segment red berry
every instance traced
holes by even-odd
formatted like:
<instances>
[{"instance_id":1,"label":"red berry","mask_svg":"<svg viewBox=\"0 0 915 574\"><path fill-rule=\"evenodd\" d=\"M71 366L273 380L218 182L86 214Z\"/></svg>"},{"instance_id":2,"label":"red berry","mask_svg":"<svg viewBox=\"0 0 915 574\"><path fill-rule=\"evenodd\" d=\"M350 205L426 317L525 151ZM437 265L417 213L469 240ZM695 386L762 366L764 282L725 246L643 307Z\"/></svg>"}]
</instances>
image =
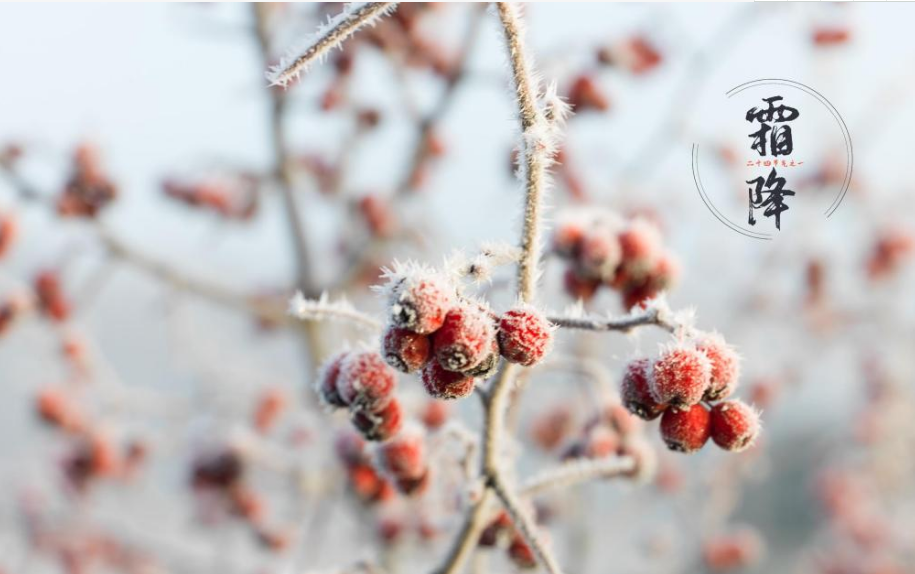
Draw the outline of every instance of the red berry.
<instances>
[{"instance_id":1,"label":"red berry","mask_svg":"<svg viewBox=\"0 0 915 574\"><path fill-rule=\"evenodd\" d=\"M419 418L426 427L431 430L438 429L444 425L449 415L450 408L448 404L442 401L436 400L428 400L423 408Z\"/></svg>"},{"instance_id":2,"label":"red berry","mask_svg":"<svg viewBox=\"0 0 915 574\"><path fill-rule=\"evenodd\" d=\"M636 218L631 221L618 237L621 249L623 266L627 268L627 273L631 276L641 276L650 271L661 255L662 249L662 238L657 226L643 218Z\"/></svg>"},{"instance_id":3,"label":"red berry","mask_svg":"<svg viewBox=\"0 0 915 574\"><path fill-rule=\"evenodd\" d=\"M429 334L440 328L445 320L446 315L453 304L453 289L445 280L432 275L403 278L393 289L390 311L392 323L396 326L410 330L420 334Z\"/></svg>"},{"instance_id":4,"label":"red berry","mask_svg":"<svg viewBox=\"0 0 915 574\"><path fill-rule=\"evenodd\" d=\"M492 321L485 309L471 303L466 303L451 310L447 315L441 327L433 336L433 347L436 359L441 366L450 371L465 371L477 366L485 359L492 349L492 342L495 337L495 329Z\"/></svg>"},{"instance_id":5,"label":"red berry","mask_svg":"<svg viewBox=\"0 0 915 574\"><path fill-rule=\"evenodd\" d=\"M415 429L410 430L402 432L392 439L382 444L377 453L379 465L394 479L416 479L426 473L427 463L423 433Z\"/></svg>"},{"instance_id":6,"label":"red berry","mask_svg":"<svg viewBox=\"0 0 915 574\"><path fill-rule=\"evenodd\" d=\"M620 244L616 235L609 226L600 226L589 231L582 243L577 262L583 275L604 281L608 281L612 279L618 266L621 262L622 254Z\"/></svg>"},{"instance_id":7,"label":"red berry","mask_svg":"<svg viewBox=\"0 0 915 574\"><path fill-rule=\"evenodd\" d=\"M316 390L322 402L329 407L334 408L346 407L347 403L342 398L338 392L338 381L342 364L349 354L348 352L342 352L330 358L324 363L319 371L316 384Z\"/></svg>"},{"instance_id":8,"label":"red berry","mask_svg":"<svg viewBox=\"0 0 915 574\"><path fill-rule=\"evenodd\" d=\"M552 343L553 334L551 325L541 313L529 307L520 307L508 311L501 316L499 323L498 341L501 354L507 361L525 366L531 366L541 361L549 351Z\"/></svg>"},{"instance_id":9,"label":"red berry","mask_svg":"<svg viewBox=\"0 0 915 574\"><path fill-rule=\"evenodd\" d=\"M529 569L535 568L537 564L535 556L532 549L518 533L513 538L508 549L508 554L511 560L520 568Z\"/></svg>"},{"instance_id":10,"label":"red berry","mask_svg":"<svg viewBox=\"0 0 915 574\"><path fill-rule=\"evenodd\" d=\"M366 462L366 458L364 453L365 443L359 435L351 431L347 431L339 434L335 442L335 451L338 457L345 466L352 466Z\"/></svg>"},{"instance_id":11,"label":"red berry","mask_svg":"<svg viewBox=\"0 0 915 574\"><path fill-rule=\"evenodd\" d=\"M725 398L731 394L737 385L739 377L739 357L732 347L728 345L720 335L714 334L708 334L698 341L696 346L699 351L704 352L709 359L711 364L710 384L705 394L706 400L715 401Z\"/></svg>"},{"instance_id":12,"label":"red berry","mask_svg":"<svg viewBox=\"0 0 915 574\"><path fill-rule=\"evenodd\" d=\"M481 533L478 543L479 546L486 547L492 547L496 545L501 534L511 528L512 522L508 514L504 511L500 511L499 515L489 523Z\"/></svg>"},{"instance_id":13,"label":"red berry","mask_svg":"<svg viewBox=\"0 0 915 574\"><path fill-rule=\"evenodd\" d=\"M419 369L427 363L431 356L431 342L429 338L406 329L394 327L389 327L383 336L382 345L385 360L390 365L401 372L410 373Z\"/></svg>"},{"instance_id":14,"label":"red berry","mask_svg":"<svg viewBox=\"0 0 915 574\"><path fill-rule=\"evenodd\" d=\"M711 374L711 363L706 355L692 347L678 345L666 349L655 362L650 380L650 387L652 395L657 402L669 404L675 406L690 406L699 402L708 388Z\"/></svg>"},{"instance_id":15,"label":"red berry","mask_svg":"<svg viewBox=\"0 0 915 574\"><path fill-rule=\"evenodd\" d=\"M407 496L414 496L422 494L428 486L430 481L430 470L427 466L425 470L420 476L413 478L399 478L395 481L395 485L398 491Z\"/></svg>"},{"instance_id":16,"label":"red berry","mask_svg":"<svg viewBox=\"0 0 915 574\"><path fill-rule=\"evenodd\" d=\"M584 438L582 453L585 457L594 459L606 457L616 452L620 445L620 437L614 430L604 425L598 425L590 430Z\"/></svg>"},{"instance_id":17,"label":"red berry","mask_svg":"<svg viewBox=\"0 0 915 574\"><path fill-rule=\"evenodd\" d=\"M621 386L621 398L624 406L632 413L644 420L652 420L658 417L666 409L668 405L657 402L650 391L649 376L652 365L648 358L642 358L630 362L626 369Z\"/></svg>"},{"instance_id":18,"label":"red berry","mask_svg":"<svg viewBox=\"0 0 915 574\"><path fill-rule=\"evenodd\" d=\"M600 279L595 279L581 276L579 272L573 268L569 268L564 275L564 287L568 295L577 300L588 301L592 299L601 283Z\"/></svg>"},{"instance_id":19,"label":"red berry","mask_svg":"<svg viewBox=\"0 0 915 574\"><path fill-rule=\"evenodd\" d=\"M591 109L599 111L607 111L610 107L610 102L607 96L603 92L595 80L591 76L582 75L577 78L570 89L568 97L568 102L574 109L576 113Z\"/></svg>"},{"instance_id":20,"label":"red berry","mask_svg":"<svg viewBox=\"0 0 915 574\"><path fill-rule=\"evenodd\" d=\"M467 374L446 370L436 361L431 361L422 369L421 376L424 387L430 396L437 399L453 399L466 397L472 393L475 385L475 379Z\"/></svg>"},{"instance_id":21,"label":"red berry","mask_svg":"<svg viewBox=\"0 0 915 574\"><path fill-rule=\"evenodd\" d=\"M500 356L498 341L494 338L491 345L491 349L488 355L476 366L463 372L470 377L486 380L495 374L498 368Z\"/></svg>"},{"instance_id":22,"label":"red berry","mask_svg":"<svg viewBox=\"0 0 915 574\"><path fill-rule=\"evenodd\" d=\"M403 414L400 402L394 397L382 410L375 412L361 410L351 411L351 419L354 425L362 434L366 440L375 441L385 441L397 434L403 424Z\"/></svg>"},{"instance_id":23,"label":"red berry","mask_svg":"<svg viewBox=\"0 0 915 574\"><path fill-rule=\"evenodd\" d=\"M365 463L361 463L348 468L347 473L350 487L359 499L366 503L381 502L389 499L395 494L390 484L382 477L377 472L371 465Z\"/></svg>"},{"instance_id":24,"label":"red berry","mask_svg":"<svg viewBox=\"0 0 915 574\"><path fill-rule=\"evenodd\" d=\"M554 404L534 418L531 428L531 437L538 447L546 451L552 450L565 440L573 427L574 421L572 410L565 404Z\"/></svg>"},{"instance_id":25,"label":"red berry","mask_svg":"<svg viewBox=\"0 0 915 574\"><path fill-rule=\"evenodd\" d=\"M703 404L696 404L684 409L674 408L666 409L661 418L660 428L662 437L669 449L674 451L688 453L699 450L708 440L711 432L711 418L708 410Z\"/></svg>"},{"instance_id":26,"label":"red berry","mask_svg":"<svg viewBox=\"0 0 915 574\"><path fill-rule=\"evenodd\" d=\"M342 363L337 381L337 391L341 399L353 410L364 410L372 412L377 412L381 410L391 401L396 384L396 375L394 370L386 364L378 353L369 351L361 351L348 354Z\"/></svg>"},{"instance_id":27,"label":"red berry","mask_svg":"<svg viewBox=\"0 0 915 574\"><path fill-rule=\"evenodd\" d=\"M720 403L714 406L711 413L711 435L714 442L723 449L736 452L744 450L751 446L758 435L760 427L758 413L750 406L740 400L733 400Z\"/></svg>"},{"instance_id":28,"label":"red berry","mask_svg":"<svg viewBox=\"0 0 915 574\"><path fill-rule=\"evenodd\" d=\"M641 428L642 424L641 420L630 413L626 407L619 403L613 402L606 405L603 410L603 420L621 435L625 437L635 432Z\"/></svg>"},{"instance_id":29,"label":"red berry","mask_svg":"<svg viewBox=\"0 0 915 574\"><path fill-rule=\"evenodd\" d=\"M758 534L751 530L742 529L730 533L718 536L704 542L702 546L702 557L709 572L729 572L748 567L757 562L762 552L762 542Z\"/></svg>"},{"instance_id":30,"label":"red berry","mask_svg":"<svg viewBox=\"0 0 915 574\"><path fill-rule=\"evenodd\" d=\"M64 321L69 317L71 309L69 303L65 298L58 274L52 271L43 271L36 276L34 283L35 292L39 308L46 316L56 321Z\"/></svg>"},{"instance_id":31,"label":"red berry","mask_svg":"<svg viewBox=\"0 0 915 574\"><path fill-rule=\"evenodd\" d=\"M568 221L557 225L552 238L552 248L555 253L561 257L568 258L574 257L579 251L583 240L585 236L585 229L577 222Z\"/></svg>"}]
</instances>

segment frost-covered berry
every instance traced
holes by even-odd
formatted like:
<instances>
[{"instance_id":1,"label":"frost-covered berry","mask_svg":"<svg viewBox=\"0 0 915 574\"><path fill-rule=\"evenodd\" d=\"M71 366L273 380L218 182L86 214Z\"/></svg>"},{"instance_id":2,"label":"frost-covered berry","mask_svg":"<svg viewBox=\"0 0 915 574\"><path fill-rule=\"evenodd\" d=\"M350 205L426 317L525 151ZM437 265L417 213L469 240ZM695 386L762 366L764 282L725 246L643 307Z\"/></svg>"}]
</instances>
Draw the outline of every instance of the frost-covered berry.
<instances>
[{"instance_id":1,"label":"frost-covered berry","mask_svg":"<svg viewBox=\"0 0 915 574\"><path fill-rule=\"evenodd\" d=\"M384 408L376 412L361 410L355 410L350 413L351 419L354 425L367 441L385 441L397 434L402 426L403 420L402 406L398 400L394 398L388 402Z\"/></svg>"},{"instance_id":2,"label":"frost-covered berry","mask_svg":"<svg viewBox=\"0 0 915 574\"><path fill-rule=\"evenodd\" d=\"M454 399L466 397L472 393L475 385L475 379L467 374L446 370L436 361L431 361L422 369L421 376L424 388L431 397L438 399Z\"/></svg>"},{"instance_id":3,"label":"frost-covered berry","mask_svg":"<svg viewBox=\"0 0 915 574\"><path fill-rule=\"evenodd\" d=\"M723 337L717 334L707 334L696 343L697 349L705 354L709 358L711 365L710 383L705 395L706 400L715 401L725 398L731 394L736 387L739 379L740 359L734 349L724 341Z\"/></svg>"},{"instance_id":4,"label":"frost-covered berry","mask_svg":"<svg viewBox=\"0 0 915 574\"><path fill-rule=\"evenodd\" d=\"M396 384L396 373L377 352L367 351L358 351L348 354L341 364L337 382L337 391L341 399L353 410L363 410L373 412L377 412L381 410L391 401Z\"/></svg>"},{"instance_id":5,"label":"frost-covered berry","mask_svg":"<svg viewBox=\"0 0 915 574\"><path fill-rule=\"evenodd\" d=\"M660 429L662 437L669 449L678 452L690 453L698 450L708 441L711 430L711 423L709 410L703 404L696 404L684 409L672 408L666 410L661 417Z\"/></svg>"},{"instance_id":6,"label":"frost-covered berry","mask_svg":"<svg viewBox=\"0 0 915 574\"><path fill-rule=\"evenodd\" d=\"M452 371L465 371L479 365L490 353L495 333L493 322L484 308L472 303L466 303L456 307L449 311L441 328L433 334L433 350L438 363L445 369Z\"/></svg>"},{"instance_id":7,"label":"frost-covered berry","mask_svg":"<svg viewBox=\"0 0 915 574\"><path fill-rule=\"evenodd\" d=\"M708 388L711 374L711 363L706 355L692 347L681 345L675 345L664 350L654 364L649 382L652 395L658 403L664 403L676 406L690 406L699 402Z\"/></svg>"},{"instance_id":8,"label":"frost-covered berry","mask_svg":"<svg viewBox=\"0 0 915 574\"><path fill-rule=\"evenodd\" d=\"M530 366L540 362L550 349L553 337L552 327L542 313L530 307L525 306L512 309L502 315L499 322L498 341L501 355L508 361L526 366Z\"/></svg>"},{"instance_id":9,"label":"frost-covered berry","mask_svg":"<svg viewBox=\"0 0 915 574\"><path fill-rule=\"evenodd\" d=\"M453 289L446 280L432 274L420 274L414 277L405 277L393 288L392 293L390 311L391 322L396 326L410 330L420 334L430 334L441 327L449 310L453 303Z\"/></svg>"},{"instance_id":10,"label":"frost-covered berry","mask_svg":"<svg viewBox=\"0 0 915 574\"><path fill-rule=\"evenodd\" d=\"M758 435L760 427L758 413L750 406L740 400L730 400L715 405L711 412L711 436L715 444L726 450L737 452L744 450L752 445Z\"/></svg>"},{"instance_id":11,"label":"frost-covered berry","mask_svg":"<svg viewBox=\"0 0 915 574\"><path fill-rule=\"evenodd\" d=\"M414 479L419 478L426 472L427 462L423 433L415 428L407 428L392 439L382 444L377 451L378 462L382 469L394 479Z\"/></svg>"},{"instance_id":12,"label":"frost-covered berry","mask_svg":"<svg viewBox=\"0 0 915 574\"><path fill-rule=\"evenodd\" d=\"M382 340L382 348L385 360L390 365L401 372L410 373L422 368L429 360L431 356L431 342L428 336L419 334L406 329L391 326L386 330Z\"/></svg>"},{"instance_id":13,"label":"frost-covered berry","mask_svg":"<svg viewBox=\"0 0 915 574\"><path fill-rule=\"evenodd\" d=\"M342 364L350 352L342 352L333 356L326 361L319 370L316 385L316 390L322 403L332 408L337 408L346 407L347 404L338 393L338 381Z\"/></svg>"},{"instance_id":14,"label":"frost-covered berry","mask_svg":"<svg viewBox=\"0 0 915 574\"><path fill-rule=\"evenodd\" d=\"M575 257L579 251L582 242L585 236L585 230L579 221L567 221L565 222L560 222L555 229L552 239L552 248L555 253L561 257L566 258Z\"/></svg>"},{"instance_id":15,"label":"frost-covered berry","mask_svg":"<svg viewBox=\"0 0 915 574\"><path fill-rule=\"evenodd\" d=\"M652 366L650 359L642 358L633 361L628 364L622 380L620 392L623 405L632 413L644 420L652 420L658 417L668 405L656 401L651 392L649 380Z\"/></svg>"},{"instance_id":16,"label":"frost-covered berry","mask_svg":"<svg viewBox=\"0 0 915 574\"><path fill-rule=\"evenodd\" d=\"M500 356L498 341L494 338L492 342L491 349L488 355L476 366L465 371L464 374L479 379L484 380L493 376L496 372L498 368Z\"/></svg>"}]
</instances>

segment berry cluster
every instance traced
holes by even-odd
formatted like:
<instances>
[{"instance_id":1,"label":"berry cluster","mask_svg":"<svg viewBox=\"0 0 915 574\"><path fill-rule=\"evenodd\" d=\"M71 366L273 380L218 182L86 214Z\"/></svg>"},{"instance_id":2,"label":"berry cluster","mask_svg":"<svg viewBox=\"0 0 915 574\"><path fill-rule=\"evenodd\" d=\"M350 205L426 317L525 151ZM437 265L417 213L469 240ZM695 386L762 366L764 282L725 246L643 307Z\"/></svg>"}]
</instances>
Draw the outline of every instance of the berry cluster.
<instances>
[{"instance_id":1,"label":"berry cluster","mask_svg":"<svg viewBox=\"0 0 915 574\"><path fill-rule=\"evenodd\" d=\"M759 433L759 415L753 408L739 400L723 400L732 394L737 385L739 376L739 356L718 334L702 334L687 342L681 342L664 349L656 359L640 358L628 363L620 386L623 403L630 412L645 420L661 417L660 427L662 438L671 450L688 453L699 450L710 438L721 448L731 451L741 451L751 446Z\"/></svg>"},{"instance_id":2,"label":"berry cluster","mask_svg":"<svg viewBox=\"0 0 915 574\"><path fill-rule=\"evenodd\" d=\"M586 211L572 211L560 218L553 236L552 252L571 263L564 277L565 290L575 299L590 300L601 285L620 291L626 309L634 307L670 288L679 274L679 265L670 253L664 249L661 233L657 226L646 219L638 217L625 221L613 212L590 209Z\"/></svg>"},{"instance_id":3,"label":"berry cluster","mask_svg":"<svg viewBox=\"0 0 915 574\"><path fill-rule=\"evenodd\" d=\"M541 361L551 348L553 328L543 315L529 306L518 306L497 317L484 303L458 296L456 287L444 277L429 271L412 269L403 273L391 272L388 277L389 324L382 338L382 351L388 364L401 372L408 373L419 371L423 386L430 396L437 399L453 399L465 397L472 393L477 379L487 379L495 373L500 356L513 363L530 366Z\"/></svg>"},{"instance_id":4,"label":"berry cluster","mask_svg":"<svg viewBox=\"0 0 915 574\"><path fill-rule=\"evenodd\" d=\"M401 428L403 421L402 403L393 395L396 385L396 372L388 366L377 352L369 351L344 351L330 358L322 367L317 380L317 391L323 402L331 408L348 408L352 422L368 441L384 441L394 436Z\"/></svg>"}]
</instances>

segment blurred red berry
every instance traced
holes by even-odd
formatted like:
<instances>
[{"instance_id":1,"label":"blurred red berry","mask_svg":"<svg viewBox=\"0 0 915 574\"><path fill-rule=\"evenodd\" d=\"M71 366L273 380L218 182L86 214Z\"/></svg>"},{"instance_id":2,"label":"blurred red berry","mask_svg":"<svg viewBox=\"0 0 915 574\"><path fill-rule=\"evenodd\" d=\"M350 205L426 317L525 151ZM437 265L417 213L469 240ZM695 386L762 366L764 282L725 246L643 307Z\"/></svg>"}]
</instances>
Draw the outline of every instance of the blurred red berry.
<instances>
[{"instance_id":1,"label":"blurred red berry","mask_svg":"<svg viewBox=\"0 0 915 574\"><path fill-rule=\"evenodd\" d=\"M567 101L573 108L576 114L587 110L606 111L610 108L610 100L592 76L582 75L575 79L569 92Z\"/></svg>"},{"instance_id":2,"label":"blurred red berry","mask_svg":"<svg viewBox=\"0 0 915 574\"><path fill-rule=\"evenodd\" d=\"M348 406L338 392L340 370L343 363L350 353L345 351L335 355L326 361L319 371L317 378L316 389L320 398L325 405L332 408L339 408Z\"/></svg>"},{"instance_id":3,"label":"blurred red berry","mask_svg":"<svg viewBox=\"0 0 915 574\"><path fill-rule=\"evenodd\" d=\"M42 271L36 277L34 281L34 287L39 309L47 316L55 321L64 321L70 316L70 306L64 295L58 274L53 271Z\"/></svg>"},{"instance_id":4,"label":"blurred red berry","mask_svg":"<svg viewBox=\"0 0 915 574\"><path fill-rule=\"evenodd\" d=\"M385 407L378 411L357 410L350 413L353 424L362 434L366 440L375 441L385 441L397 434L401 427L403 422L402 406L396 398L392 398Z\"/></svg>"}]
</instances>

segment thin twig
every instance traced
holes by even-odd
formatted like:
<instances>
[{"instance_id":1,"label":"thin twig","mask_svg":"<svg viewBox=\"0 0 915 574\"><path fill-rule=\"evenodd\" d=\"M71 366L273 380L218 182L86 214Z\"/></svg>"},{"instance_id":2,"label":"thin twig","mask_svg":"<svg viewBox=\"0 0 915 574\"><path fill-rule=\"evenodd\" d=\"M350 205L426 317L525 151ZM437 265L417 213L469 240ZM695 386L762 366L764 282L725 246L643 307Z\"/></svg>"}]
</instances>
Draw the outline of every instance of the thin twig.
<instances>
[{"instance_id":1,"label":"thin twig","mask_svg":"<svg viewBox=\"0 0 915 574\"><path fill-rule=\"evenodd\" d=\"M533 497L549 491L573 486L600 478L606 478L623 475L633 472L636 468L636 461L633 457L623 456L621 457L612 457L595 460L586 459L570 461L558 467L537 475L526 481L519 490L519 494L523 497Z\"/></svg>"},{"instance_id":2,"label":"thin twig","mask_svg":"<svg viewBox=\"0 0 915 574\"><path fill-rule=\"evenodd\" d=\"M657 326L673 333L679 327L669 313L657 307L651 307L640 313L619 317L548 317L547 320L555 326L563 328L596 331L616 331L627 332L637 327L651 325Z\"/></svg>"},{"instance_id":3,"label":"thin twig","mask_svg":"<svg viewBox=\"0 0 915 574\"><path fill-rule=\"evenodd\" d=\"M502 503L506 511L512 519L512 523L534 552L539 562L543 564L548 572L552 574L558 574L562 572L552 552L538 534L535 518L528 512L513 489L507 486L500 475L490 477L490 484Z\"/></svg>"},{"instance_id":4,"label":"thin twig","mask_svg":"<svg viewBox=\"0 0 915 574\"><path fill-rule=\"evenodd\" d=\"M397 2L372 2L363 4L354 3L347 6L342 13L331 20L325 28L319 31L316 37L294 53L298 55L283 58L280 64L270 70L266 75L272 86L286 86L300 75L309 65L323 57L332 49L339 46L356 31L364 26L373 24L381 17L391 12L396 6Z\"/></svg>"},{"instance_id":5,"label":"thin twig","mask_svg":"<svg viewBox=\"0 0 915 574\"><path fill-rule=\"evenodd\" d=\"M512 80L521 123L522 139L521 173L525 186L525 206L521 247L522 251L518 272L519 296L522 302L531 302L535 296L540 254L540 240L543 196L552 146L548 140L550 128L538 104L540 90L539 85L532 75L532 65L526 54L523 37L522 25L517 7L510 3L496 3L503 29L512 71Z\"/></svg>"}]
</instances>

